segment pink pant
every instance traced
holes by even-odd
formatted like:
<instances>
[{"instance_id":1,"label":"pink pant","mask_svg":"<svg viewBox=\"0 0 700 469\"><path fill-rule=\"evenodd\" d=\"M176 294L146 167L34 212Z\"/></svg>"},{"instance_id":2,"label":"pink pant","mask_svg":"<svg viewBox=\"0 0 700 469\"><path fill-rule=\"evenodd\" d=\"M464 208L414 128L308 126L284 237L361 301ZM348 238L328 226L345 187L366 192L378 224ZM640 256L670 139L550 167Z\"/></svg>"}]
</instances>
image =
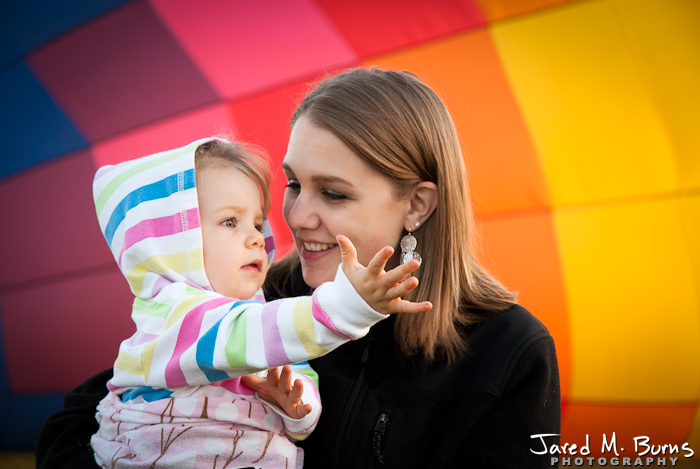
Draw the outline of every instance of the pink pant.
<instances>
[{"instance_id":1,"label":"pink pant","mask_svg":"<svg viewBox=\"0 0 700 469\"><path fill-rule=\"evenodd\" d=\"M285 435L281 417L261 402L253 398L195 397L178 397L134 404L130 402L123 403L119 397L111 393L98 405L96 417L100 425L100 431L92 436L91 443L98 466L109 468L192 468L227 469L250 467L267 469L302 468L303 451L295 446Z\"/></svg>"}]
</instances>

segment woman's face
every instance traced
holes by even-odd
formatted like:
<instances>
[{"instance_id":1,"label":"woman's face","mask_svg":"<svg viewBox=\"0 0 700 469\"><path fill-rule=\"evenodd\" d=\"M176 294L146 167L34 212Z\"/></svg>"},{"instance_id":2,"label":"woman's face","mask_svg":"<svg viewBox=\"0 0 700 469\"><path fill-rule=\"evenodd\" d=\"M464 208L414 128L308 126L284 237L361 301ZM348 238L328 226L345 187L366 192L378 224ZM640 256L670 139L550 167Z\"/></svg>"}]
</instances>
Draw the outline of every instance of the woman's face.
<instances>
[{"instance_id":1,"label":"woman's face","mask_svg":"<svg viewBox=\"0 0 700 469\"><path fill-rule=\"evenodd\" d=\"M347 236L355 245L360 263L366 266L379 249L388 245L397 248L410 205L409 200L397 201L390 181L367 164L331 132L315 125L302 116L297 121L292 129L287 152L282 166L288 180L283 207L285 219L292 232L297 250L301 259L304 281L314 289L324 282L333 280L341 258L335 237L339 234ZM390 260L386 270L399 263L396 252Z\"/></svg>"}]
</instances>

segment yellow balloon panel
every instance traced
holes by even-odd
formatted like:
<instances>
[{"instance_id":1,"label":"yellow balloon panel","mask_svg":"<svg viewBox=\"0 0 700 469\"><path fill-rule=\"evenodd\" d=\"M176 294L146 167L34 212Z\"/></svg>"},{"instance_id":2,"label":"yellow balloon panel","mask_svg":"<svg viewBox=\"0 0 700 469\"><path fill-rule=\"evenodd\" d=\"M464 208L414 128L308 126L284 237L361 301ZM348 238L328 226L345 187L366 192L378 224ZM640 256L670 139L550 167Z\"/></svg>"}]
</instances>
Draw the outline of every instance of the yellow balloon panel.
<instances>
[{"instance_id":1,"label":"yellow balloon panel","mask_svg":"<svg viewBox=\"0 0 700 469\"><path fill-rule=\"evenodd\" d=\"M691 259L694 270L694 279L696 283L696 291L700 293L700 195L681 197L680 204L683 224L685 231L686 238L688 241Z\"/></svg>"},{"instance_id":2,"label":"yellow balloon panel","mask_svg":"<svg viewBox=\"0 0 700 469\"><path fill-rule=\"evenodd\" d=\"M378 57L365 64L412 71L428 83L441 94L455 122L463 147L474 202L479 212L486 213L527 208L549 206L550 200L544 176L531 139L520 111L499 59L492 39L488 31L484 29L469 32L450 38L396 53Z\"/></svg>"},{"instance_id":3,"label":"yellow balloon panel","mask_svg":"<svg viewBox=\"0 0 700 469\"><path fill-rule=\"evenodd\" d=\"M612 0L631 43L642 71L648 79L652 96L657 104L673 144L677 161L679 183L682 188L700 187L700 2L695 0Z\"/></svg>"},{"instance_id":4,"label":"yellow balloon panel","mask_svg":"<svg viewBox=\"0 0 700 469\"><path fill-rule=\"evenodd\" d=\"M674 161L664 126L650 97L612 7L606 1L576 4L493 25L491 30L547 175L555 206L575 204L675 190L677 186Z\"/></svg>"},{"instance_id":5,"label":"yellow balloon panel","mask_svg":"<svg viewBox=\"0 0 700 469\"><path fill-rule=\"evenodd\" d=\"M687 241L683 231L678 200L663 200L652 202L585 210L561 210L555 213L554 222L562 258L571 334L572 374L570 399L581 402L636 402L651 403L694 402L697 398L700 382L697 370L700 366L700 329L697 299Z\"/></svg>"},{"instance_id":6,"label":"yellow balloon panel","mask_svg":"<svg viewBox=\"0 0 700 469\"><path fill-rule=\"evenodd\" d=\"M691 258L693 262L696 287L696 291L700 291L700 196L686 197L681 199L681 204L684 226L686 230L686 236L690 244ZM688 438L688 441L691 447L696 448L700 447L700 412L696 412L692 430Z\"/></svg>"}]
</instances>

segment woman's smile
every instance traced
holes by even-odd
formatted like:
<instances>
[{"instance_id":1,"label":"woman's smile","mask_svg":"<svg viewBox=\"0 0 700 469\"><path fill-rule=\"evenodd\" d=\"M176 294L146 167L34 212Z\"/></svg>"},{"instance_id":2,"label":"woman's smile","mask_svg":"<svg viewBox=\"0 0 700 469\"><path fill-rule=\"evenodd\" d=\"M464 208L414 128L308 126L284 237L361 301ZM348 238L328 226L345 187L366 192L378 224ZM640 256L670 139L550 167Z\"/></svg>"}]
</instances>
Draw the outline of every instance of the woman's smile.
<instances>
[{"instance_id":1,"label":"woman's smile","mask_svg":"<svg viewBox=\"0 0 700 469\"><path fill-rule=\"evenodd\" d=\"M301 254L303 258L308 261L314 261L322 259L329 255L334 254L336 251L337 243L321 243L309 241L309 242L301 240Z\"/></svg>"}]
</instances>

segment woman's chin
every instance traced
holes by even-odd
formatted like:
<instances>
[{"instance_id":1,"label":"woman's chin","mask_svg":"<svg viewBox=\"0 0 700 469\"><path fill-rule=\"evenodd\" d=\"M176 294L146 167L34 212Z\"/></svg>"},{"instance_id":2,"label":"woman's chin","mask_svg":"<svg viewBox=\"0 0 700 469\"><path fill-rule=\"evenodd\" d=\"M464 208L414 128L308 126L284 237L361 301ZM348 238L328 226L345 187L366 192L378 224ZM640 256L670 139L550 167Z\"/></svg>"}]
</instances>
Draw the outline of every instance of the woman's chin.
<instances>
[{"instance_id":1,"label":"woman's chin","mask_svg":"<svg viewBox=\"0 0 700 469\"><path fill-rule=\"evenodd\" d=\"M308 286L314 289L321 285L323 283L334 280L339 262L329 268L318 268L322 266L313 266L302 260L302 270L304 281Z\"/></svg>"},{"instance_id":2,"label":"woman's chin","mask_svg":"<svg viewBox=\"0 0 700 469\"><path fill-rule=\"evenodd\" d=\"M308 285L312 288L316 288L325 282L334 280L338 266L341 263L339 246L336 245L329 249L322 251L309 251L301 247L300 252L300 256L304 281Z\"/></svg>"}]
</instances>

